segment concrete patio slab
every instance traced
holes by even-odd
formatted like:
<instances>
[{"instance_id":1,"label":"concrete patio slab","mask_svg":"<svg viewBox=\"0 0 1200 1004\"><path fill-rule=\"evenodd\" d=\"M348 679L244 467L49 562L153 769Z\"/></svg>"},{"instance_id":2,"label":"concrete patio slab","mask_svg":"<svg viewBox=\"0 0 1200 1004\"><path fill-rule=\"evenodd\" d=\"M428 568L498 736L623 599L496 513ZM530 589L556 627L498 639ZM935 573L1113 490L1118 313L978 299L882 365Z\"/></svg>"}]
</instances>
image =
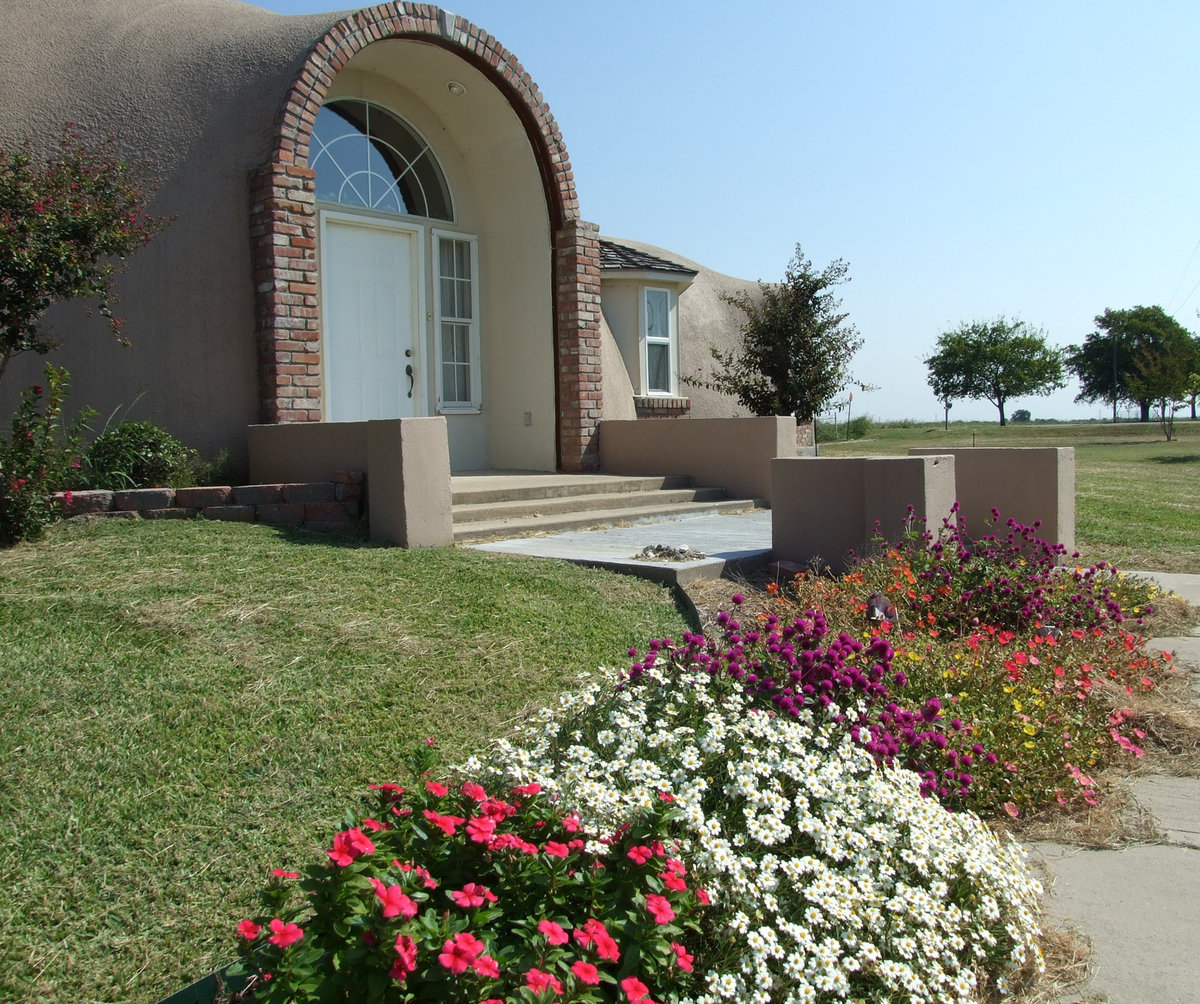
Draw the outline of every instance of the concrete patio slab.
<instances>
[{"instance_id":1,"label":"concrete patio slab","mask_svg":"<svg viewBox=\"0 0 1200 1004\"><path fill-rule=\"evenodd\" d=\"M663 521L643 521L624 526L496 541L468 546L482 551L559 559L581 564L603 567L660 581L682 584L700 579L716 579L726 570L754 568L767 562L771 547L771 512L761 509L737 514L709 514L681 517ZM707 558L681 562L643 561L635 557L643 548L655 544L688 547L704 553Z\"/></svg>"}]
</instances>

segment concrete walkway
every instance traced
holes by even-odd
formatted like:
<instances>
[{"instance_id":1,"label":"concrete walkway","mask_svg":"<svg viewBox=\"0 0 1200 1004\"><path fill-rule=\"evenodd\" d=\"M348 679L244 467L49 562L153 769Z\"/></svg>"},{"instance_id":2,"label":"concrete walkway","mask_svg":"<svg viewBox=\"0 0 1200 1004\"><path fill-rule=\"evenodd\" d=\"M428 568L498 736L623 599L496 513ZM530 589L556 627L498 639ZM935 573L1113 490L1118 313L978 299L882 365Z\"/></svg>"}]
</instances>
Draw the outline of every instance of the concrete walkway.
<instances>
[{"instance_id":1,"label":"concrete walkway","mask_svg":"<svg viewBox=\"0 0 1200 1004\"><path fill-rule=\"evenodd\" d=\"M1048 877L1044 906L1049 916L1091 937L1095 949L1090 980L1055 1004L1106 1001L1110 1004L1198 1004L1200 1000L1200 779L1149 775L1136 778L1132 789L1137 803L1152 815L1161 834L1161 843L1128 846L1119 850L1091 850L1051 842L1029 845L1030 862L1042 865ZM729 565L767 561L771 544L771 513L764 510L742 514L689 517L665 522L647 522L611 529L568 533L473 545L480 550L556 558L616 569L662 580L684 583L699 577L716 578ZM1175 652L1178 663L1190 671L1200 701L1200 631L1191 635L1150 639L1147 647ZM1133 573L1153 580L1200 608L1200 574ZM647 545L662 544L695 548L709 557L687 562L642 562L633 557Z\"/></svg>"}]
</instances>

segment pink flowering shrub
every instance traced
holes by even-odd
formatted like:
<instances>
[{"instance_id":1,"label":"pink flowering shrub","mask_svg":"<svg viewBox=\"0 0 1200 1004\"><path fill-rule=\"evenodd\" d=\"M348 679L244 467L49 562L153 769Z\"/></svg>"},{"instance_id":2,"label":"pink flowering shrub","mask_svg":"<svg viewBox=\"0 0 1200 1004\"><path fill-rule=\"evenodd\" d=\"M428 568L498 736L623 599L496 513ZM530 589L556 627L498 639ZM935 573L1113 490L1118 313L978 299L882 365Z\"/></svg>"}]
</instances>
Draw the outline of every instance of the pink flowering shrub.
<instances>
[{"instance_id":1,"label":"pink flowering shrub","mask_svg":"<svg viewBox=\"0 0 1200 1004\"><path fill-rule=\"evenodd\" d=\"M442 784L418 768L421 779L412 791L393 784L374 785L367 813L354 816L333 837L322 861L299 874L276 869L264 892L264 915L240 921L237 930L242 972L253 975L250 996L255 1002L426 1001L455 1004L644 1002L674 1002L693 989L691 940L699 930L694 916L708 898L693 886L666 833L672 809L665 801L606 835L585 834L577 818L531 783L500 794L476 783ZM418 756L415 766L427 767L430 759Z\"/></svg>"}]
</instances>

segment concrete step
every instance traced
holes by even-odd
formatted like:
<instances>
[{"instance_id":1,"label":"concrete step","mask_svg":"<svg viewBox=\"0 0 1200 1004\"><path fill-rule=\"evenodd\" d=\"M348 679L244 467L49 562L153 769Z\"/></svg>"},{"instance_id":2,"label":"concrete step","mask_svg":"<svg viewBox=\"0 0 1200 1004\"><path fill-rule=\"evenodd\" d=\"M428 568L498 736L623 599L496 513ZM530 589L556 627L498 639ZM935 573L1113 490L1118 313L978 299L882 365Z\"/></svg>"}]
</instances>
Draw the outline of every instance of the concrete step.
<instances>
[{"instance_id":1,"label":"concrete step","mask_svg":"<svg viewBox=\"0 0 1200 1004\"><path fill-rule=\"evenodd\" d=\"M538 516L513 517L455 524L453 533L456 543L517 537L535 534L598 528L620 524L654 521L678 516L736 512L766 507L765 499L722 499L712 501L641 505L630 508L585 510Z\"/></svg>"},{"instance_id":2,"label":"concrete step","mask_svg":"<svg viewBox=\"0 0 1200 1004\"><path fill-rule=\"evenodd\" d=\"M577 494L549 497L520 498L472 503L455 503L453 507L453 520L456 525L483 521L546 517L578 511L600 511L694 502L710 502L724 500L726 496L723 489L714 487L688 488L633 491L624 489L600 494Z\"/></svg>"},{"instance_id":3,"label":"concrete step","mask_svg":"<svg viewBox=\"0 0 1200 1004\"><path fill-rule=\"evenodd\" d=\"M569 497L573 496L618 493L630 493L691 488L691 479L685 475L647 476L591 475L587 474L565 475L554 474L538 475L491 475L473 476L468 474L452 477L452 504L456 507L463 505L479 505L483 503Z\"/></svg>"}]
</instances>

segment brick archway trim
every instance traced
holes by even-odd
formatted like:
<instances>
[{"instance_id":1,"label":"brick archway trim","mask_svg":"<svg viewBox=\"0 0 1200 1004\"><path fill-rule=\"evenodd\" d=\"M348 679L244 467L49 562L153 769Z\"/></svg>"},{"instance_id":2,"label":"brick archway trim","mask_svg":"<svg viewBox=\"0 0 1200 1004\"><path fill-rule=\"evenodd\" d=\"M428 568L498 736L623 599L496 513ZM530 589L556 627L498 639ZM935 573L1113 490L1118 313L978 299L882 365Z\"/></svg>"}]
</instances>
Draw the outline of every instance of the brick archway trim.
<instances>
[{"instance_id":1,"label":"brick archway trim","mask_svg":"<svg viewBox=\"0 0 1200 1004\"><path fill-rule=\"evenodd\" d=\"M594 226L581 222L573 174L562 136L542 94L517 59L492 36L463 18L430 5L391 2L357 11L337 22L310 49L282 105L271 157L251 177L251 232L254 250L262 421L268 424L322 420L322 370L314 172L308 167L309 143L316 116L336 74L363 48L385 38L411 38L446 48L478 68L505 95L525 128L541 175L552 231L552 283L555 301L553 345L558 405L557 459L561 470L594 469L598 464L597 430L601 403L599 333L599 253Z\"/></svg>"}]
</instances>

